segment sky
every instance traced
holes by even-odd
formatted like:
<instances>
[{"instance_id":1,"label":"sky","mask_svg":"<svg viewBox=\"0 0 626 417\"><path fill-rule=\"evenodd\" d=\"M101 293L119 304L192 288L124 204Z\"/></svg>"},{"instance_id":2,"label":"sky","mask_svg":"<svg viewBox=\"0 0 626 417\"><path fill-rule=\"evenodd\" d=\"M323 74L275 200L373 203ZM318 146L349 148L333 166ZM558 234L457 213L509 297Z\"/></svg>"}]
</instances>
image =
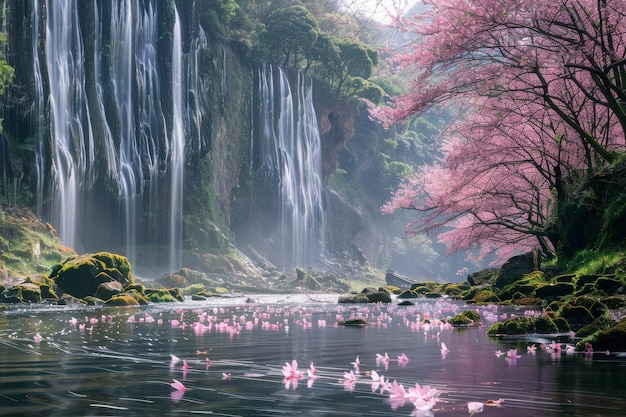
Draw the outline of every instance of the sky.
<instances>
[{"instance_id":1,"label":"sky","mask_svg":"<svg viewBox=\"0 0 626 417\"><path fill-rule=\"evenodd\" d=\"M418 0L361 0L362 6L367 13L373 13L373 17L377 20L382 22L386 22L389 20L387 10L394 11L398 5L404 10L406 10L411 6L418 2ZM354 1L358 4L358 0Z\"/></svg>"}]
</instances>

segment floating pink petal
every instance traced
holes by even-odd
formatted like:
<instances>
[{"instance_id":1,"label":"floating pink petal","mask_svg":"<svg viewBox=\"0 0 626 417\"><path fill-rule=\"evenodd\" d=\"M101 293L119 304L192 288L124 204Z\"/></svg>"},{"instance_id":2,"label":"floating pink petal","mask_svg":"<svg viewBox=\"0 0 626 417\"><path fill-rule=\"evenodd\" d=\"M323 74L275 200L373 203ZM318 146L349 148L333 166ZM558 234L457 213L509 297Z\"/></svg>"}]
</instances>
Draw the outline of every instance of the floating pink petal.
<instances>
[{"instance_id":1,"label":"floating pink petal","mask_svg":"<svg viewBox=\"0 0 626 417\"><path fill-rule=\"evenodd\" d=\"M38 333L36 333L33 338L34 342L36 343L40 343L43 339L43 337Z\"/></svg>"},{"instance_id":2,"label":"floating pink petal","mask_svg":"<svg viewBox=\"0 0 626 417\"><path fill-rule=\"evenodd\" d=\"M173 388L178 391L185 391L187 388L179 381L175 379L173 379L173 382L169 385Z\"/></svg>"}]
</instances>

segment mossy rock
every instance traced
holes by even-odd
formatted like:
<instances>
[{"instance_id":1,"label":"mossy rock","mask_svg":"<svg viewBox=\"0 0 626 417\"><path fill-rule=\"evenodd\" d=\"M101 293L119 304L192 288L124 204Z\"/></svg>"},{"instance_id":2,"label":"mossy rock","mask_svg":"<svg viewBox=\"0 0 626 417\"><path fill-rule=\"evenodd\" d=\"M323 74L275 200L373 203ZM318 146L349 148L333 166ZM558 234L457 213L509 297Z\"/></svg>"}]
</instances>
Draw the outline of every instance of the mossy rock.
<instances>
[{"instance_id":1,"label":"mossy rock","mask_svg":"<svg viewBox=\"0 0 626 417\"><path fill-rule=\"evenodd\" d=\"M84 300L87 305L94 306L101 306L105 305L105 300L103 300L103 299L91 296L88 296L84 298Z\"/></svg>"},{"instance_id":2,"label":"mossy rock","mask_svg":"<svg viewBox=\"0 0 626 417\"><path fill-rule=\"evenodd\" d=\"M146 287L142 284L136 283L126 286L124 289L125 292L132 291L134 290L135 291L141 294L144 294L146 290Z\"/></svg>"},{"instance_id":3,"label":"mossy rock","mask_svg":"<svg viewBox=\"0 0 626 417\"><path fill-rule=\"evenodd\" d=\"M121 283L117 281L108 281L110 282L105 282L99 285L93 297L99 298L103 300L107 300L118 294L123 293L124 289Z\"/></svg>"},{"instance_id":4,"label":"mossy rock","mask_svg":"<svg viewBox=\"0 0 626 417\"><path fill-rule=\"evenodd\" d=\"M606 275L590 274L586 274L584 275L579 275L576 280L576 284L577 288L580 288L587 284L594 284L597 280L598 278L603 277Z\"/></svg>"},{"instance_id":5,"label":"mossy rock","mask_svg":"<svg viewBox=\"0 0 626 417\"><path fill-rule=\"evenodd\" d=\"M213 297L216 295L209 291L200 291L202 292L198 292L196 295L207 298Z\"/></svg>"},{"instance_id":6,"label":"mossy rock","mask_svg":"<svg viewBox=\"0 0 626 417\"><path fill-rule=\"evenodd\" d=\"M368 302L368 298L363 294L350 294L352 295L343 296L339 297L338 302L338 303L357 304L363 303L364 304Z\"/></svg>"},{"instance_id":7,"label":"mossy rock","mask_svg":"<svg viewBox=\"0 0 626 417\"><path fill-rule=\"evenodd\" d=\"M494 291L493 291L485 289L480 291L472 298L471 302L476 303L490 303L499 302L501 301Z\"/></svg>"},{"instance_id":8,"label":"mossy rock","mask_svg":"<svg viewBox=\"0 0 626 417\"><path fill-rule=\"evenodd\" d=\"M133 288L128 288L130 289L126 289L123 293L120 294L133 297L140 305L146 305L150 303L150 302L149 298L142 293L137 290Z\"/></svg>"},{"instance_id":9,"label":"mossy rock","mask_svg":"<svg viewBox=\"0 0 626 417\"><path fill-rule=\"evenodd\" d=\"M96 283L95 278L105 267L104 263L87 255L83 257L71 257L65 262L52 278L54 279L56 284L65 292L78 298L82 298L94 294L100 282Z\"/></svg>"},{"instance_id":10,"label":"mossy rock","mask_svg":"<svg viewBox=\"0 0 626 417\"><path fill-rule=\"evenodd\" d=\"M613 296L611 297L607 297L600 300L600 301L610 309L618 309L626 307L626 298L623 296Z\"/></svg>"},{"instance_id":11,"label":"mossy rock","mask_svg":"<svg viewBox=\"0 0 626 417\"><path fill-rule=\"evenodd\" d=\"M39 287L41 292L41 296L43 300L47 299L58 300L59 298L54 289L50 287L51 286L44 284L40 284Z\"/></svg>"},{"instance_id":12,"label":"mossy rock","mask_svg":"<svg viewBox=\"0 0 626 417\"><path fill-rule=\"evenodd\" d=\"M577 276L574 274L562 274L564 275L559 275L555 277L554 276L554 281L558 283L573 283L577 282Z\"/></svg>"},{"instance_id":13,"label":"mossy rock","mask_svg":"<svg viewBox=\"0 0 626 417\"><path fill-rule=\"evenodd\" d=\"M350 327L364 327L368 324L366 320L362 319L348 319L346 320L342 320L337 322L338 325Z\"/></svg>"},{"instance_id":14,"label":"mossy rock","mask_svg":"<svg viewBox=\"0 0 626 417\"><path fill-rule=\"evenodd\" d=\"M464 291L470 288L469 282L462 282L460 283L447 283L443 285L440 291L446 295L454 297L460 296Z\"/></svg>"},{"instance_id":15,"label":"mossy rock","mask_svg":"<svg viewBox=\"0 0 626 417\"><path fill-rule=\"evenodd\" d=\"M145 294L148 299L152 302L158 303L169 302L176 302L176 298L172 295L168 289L160 290L155 290L147 289Z\"/></svg>"},{"instance_id":16,"label":"mossy rock","mask_svg":"<svg viewBox=\"0 0 626 417\"><path fill-rule=\"evenodd\" d=\"M193 284L188 286L181 290L184 295L195 295L201 292L207 291L205 285L201 283L196 283L198 284Z\"/></svg>"},{"instance_id":17,"label":"mossy rock","mask_svg":"<svg viewBox=\"0 0 626 417\"><path fill-rule=\"evenodd\" d=\"M486 288L480 287L472 287L467 290L463 291L461 294L461 299L466 300L470 300L474 298L478 293L485 289Z\"/></svg>"},{"instance_id":18,"label":"mossy rock","mask_svg":"<svg viewBox=\"0 0 626 417\"><path fill-rule=\"evenodd\" d=\"M503 322L497 322L491 326L487 333L490 335L510 335L531 334L535 332L535 328L534 319L530 317L517 317L510 319Z\"/></svg>"},{"instance_id":19,"label":"mossy rock","mask_svg":"<svg viewBox=\"0 0 626 417\"><path fill-rule=\"evenodd\" d=\"M167 289L171 296L176 300L182 302L186 299L185 298L180 288L171 288Z\"/></svg>"},{"instance_id":20,"label":"mossy rock","mask_svg":"<svg viewBox=\"0 0 626 417\"><path fill-rule=\"evenodd\" d=\"M594 351L626 351L626 318L614 326L606 330L602 330L580 341L576 346L577 350L584 350L584 343L591 343Z\"/></svg>"},{"instance_id":21,"label":"mossy rock","mask_svg":"<svg viewBox=\"0 0 626 417\"><path fill-rule=\"evenodd\" d=\"M514 299L514 303L521 306L538 306L542 304L543 300L539 298L533 297L523 297L515 300Z\"/></svg>"},{"instance_id":22,"label":"mossy rock","mask_svg":"<svg viewBox=\"0 0 626 417\"><path fill-rule=\"evenodd\" d=\"M552 319L552 318L546 315L546 316L537 317L534 321L535 329L535 333L542 334L551 334L558 333L559 329Z\"/></svg>"},{"instance_id":23,"label":"mossy rock","mask_svg":"<svg viewBox=\"0 0 626 417\"><path fill-rule=\"evenodd\" d=\"M608 311L608 307L597 299L589 297L575 297L570 303L570 304L579 306L583 306L589 309L594 319L600 317Z\"/></svg>"},{"instance_id":24,"label":"mossy rock","mask_svg":"<svg viewBox=\"0 0 626 417\"><path fill-rule=\"evenodd\" d=\"M138 306L139 304L137 300L133 297L129 295L121 294L114 296L109 299L105 302L105 306L127 307L134 306Z\"/></svg>"},{"instance_id":25,"label":"mossy rock","mask_svg":"<svg viewBox=\"0 0 626 417\"><path fill-rule=\"evenodd\" d=\"M215 293L222 295L227 294L229 294L229 290L223 287L215 287L214 289Z\"/></svg>"},{"instance_id":26,"label":"mossy rock","mask_svg":"<svg viewBox=\"0 0 626 417\"><path fill-rule=\"evenodd\" d=\"M560 283L548 284L538 287L535 290L534 296L545 300L548 299L553 299L564 296L574 294L575 288L574 284L561 282Z\"/></svg>"},{"instance_id":27,"label":"mossy rock","mask_svg":"<svg viewBox=\"0 0 626 417\"><path fill-rule=\"evenodd\" d=\"M555 325L556 325L559 332L562 333L566 333L571 331L571 328L568 322L564 318L560 317L556 317L552 319Z\"/></svg>"},{"instance_id":28,"label":"mossy rock","mask_svg":"<svg viewBox=\"0 0 626 417\"><path fill-rule=\"evenodd\" d=\"M595 319L593 315L586 306L578 305L566 304L568 305L563 306L559 313L560 317L566 320L570 327L577 329L592 323Z\"/></svg>"},{"instance_id":29,"label":"mossy rock","mask_svg":"<svg viewBox=\"0 0 626 417\"><path fill-rule=\"evenodd\" d=\"M83 298L87 296L93 296L100 284L113 280L118 281L123 287L134 283L134 278L130 272L130 265L127 259L121 255L117 255L106 252L100 252L100 253L69 257L61 264L60 268L55 268L49 277L53 279L56 285L65 292L79 298Z\"/></svg>"},{"instance_id":30,"label":"mossy rock","mask_svg":"<svg viewBox=\"0 0 626 417\"><path fill-rule=\"evenodd\" d=\"M368 303L375 303L380 302L384 303L388 303L392 302L390 294L386 291L382 291L382 290L377 292L371 293L366 293L365 295L367 299Z\"/></svg>"},{"instance_id":31,"label":"mossy rock","mask_svg":"<svg viewBox=\"0 0 626 417\"><path fill-rule=\"evenodd\" d=\"M425 293L433 291L434 289L437 285L434 281L427 281L425 282L417 282L413 284L410 288L410 292L411 291L418 294L425 294Z\"/></svg>"},{"instance_id":32,"label":"mossy rock","mask_svg":"<svg viewBox=\"0 0 626 417\"><path fill-rule=\"evenodd\" d=\"M455 326L463 326L478 325L481 320L480 315L476 310L465 310L449 320L449 323Z\"/></svg>"},{"instance_id":33,"label":"mossy rock","mask_svg":"<svg viewBox=\"0 0 626 417\"><path fill-rule=\"evenodd\" d=\"M615 295L619 288L623 286L622 282L616 279L607 277L601 277L596 280L594 285L596 290L604 291L608 295Z\"/></svg>"},{"instance_id":34,"label":"mossy rock","mask_svg":"<svg viewBox=\"0 0 626 417\"><path fill-rule=\"evenodd\" d=\"M575 335L582 338L590 336L595 333L602 330L607 330L610 326L610 318L607 314L603 316L598 318L588 325L581 328L577 331Z\"/></svg>"},{"instance_id":35,"label":"mossy rock","mask_svg":"<svg viewBox=\"0 0 626 417\"><path fill-rule=\"evenodd\" d=\"M86 305L87 303L83 300L81 299L66 293L63 293L56 304L61 305L66 305L75 306Z\"/></svg>"},{"instance_id":36,"label":"mossy rock","mask_svg":"<svg viewBox=\"0 0 626 417\"><path fill-rule=\"evenodd\" d=\"M105 264L106 268L118 271L121 275L118 277L113 277L118 281L124 286L134 283L134 278L131 272L131 267L130 263L127 258L121 255L114 254L107 252L100 252L92 255L92 257L101 261Z\"/></svg>"},{"instance_id":37,"label":"mossy rock","mask_svg":"<svg viewBox=\"0 0 626 417\"><path fill-rule=\"evenodd\" d=\"M586 283L577 289L574 295L577 296L587 295L593 293L596 289L595 284L593 283Z\"/></svg>"},{"instance_id":38,"label":"mossy rock","mask_svg":"<svg viewBox=\"0 0 626 417\"><path fill-rule=\"evenodd\" d=\"M14 286L6 290L2 293L3 301L9 303L40 303L42 300L42 296L40 288L37 284L26 282L22 283Z\"/></svg>"},{"instance_id":39,"label":"mossy rock","mask_svg":"<svg viewBox=\"0 0 626 417\"><path fill-rule=\"evenodd\" d=\"M412 299L417 298L420 296L410 290L404 290L399 294L397 298L400 299Z\"/></svg>"}]
</instances>

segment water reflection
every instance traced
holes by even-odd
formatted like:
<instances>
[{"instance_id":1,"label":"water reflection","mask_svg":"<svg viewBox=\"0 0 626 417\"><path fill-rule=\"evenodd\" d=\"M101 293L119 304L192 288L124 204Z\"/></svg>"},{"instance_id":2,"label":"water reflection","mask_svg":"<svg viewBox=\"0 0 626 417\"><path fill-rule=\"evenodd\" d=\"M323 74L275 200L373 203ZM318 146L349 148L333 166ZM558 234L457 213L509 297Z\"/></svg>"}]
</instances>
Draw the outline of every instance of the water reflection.
<instances>
[{"instance_id":1,"label":"water reflection","mask_svg":"<svg viewBox=\"0 0 626 417\"><path fill-rule=\"evenodd\" d=\"M440 324L439 320L468 308L457 302L425 300L414 306L345 306L336 304L336 296L260 296L257 303L246 303L245 297L124 309L88 309L46 308L11 310L0 315L0 415L80 416L85 415L167 415L204 414L238 416L307 415L324 416L401 415L468 416L477 403L483 404L481 415L533 416L580 415L620 416L624 393L621 385L626 362L616 356L551 353L541 349L529 353L527 347L551 340L531 338L496 340L485 335L488 326L456 330ZM429 385L438 391L438 400L432 409L421 410L411 402L391 398L385 386L394 382L406 389ZM361 328L335 326L336 321L364 317L371 325ZM284 367L296 359L298 378L287 378ZM485 308L480 312L486 321L503 312ZM185 389L171 386L176 379ZM312 361L315 374L309 376ZM505 354L496 356L497 349Z\"/></svg>"}]
</instances>

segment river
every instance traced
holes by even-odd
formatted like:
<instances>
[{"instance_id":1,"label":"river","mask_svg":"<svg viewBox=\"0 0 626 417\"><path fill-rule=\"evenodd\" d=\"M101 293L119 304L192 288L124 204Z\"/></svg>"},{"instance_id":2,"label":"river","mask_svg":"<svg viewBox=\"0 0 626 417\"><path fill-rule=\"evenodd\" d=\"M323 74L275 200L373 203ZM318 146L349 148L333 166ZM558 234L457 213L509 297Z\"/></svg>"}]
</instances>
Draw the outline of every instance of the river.
<instances>
[{"instance_id":1,"label":"river","mask_svg":"<svg viewBox=\"0 0 626 417\"><path fill-rule=\"evenodd\" d=\"M0 315L0 415L15 416L146 416L151 415L282 416L470 416L470 409L482 404L481 416L622 416L626 390L623 385L626 360L620 353L566 353L564 344L573 342L568 335L498 339L487 337L488 325L502 315L525 314L510 308L480 307L484 325L456 330L439 321L471 307L453 300L418 300L414 306L337 304L337 296L303 294L221 298L172 304L155 304L138 308L73 308L57 306L12 306ZM372 374L382 376L385 385L395 381L406 389L429 384L437 393L431 408L419 409L410 399L393 401L388 390L373 381ZM345 327L335 323L352 318L364 318L369 324L364 327ZM562 352L554 353L540 347L554 340L564 345ZM292 377L284 378L283 368L296 359L298 367ZM316 370L313 378L306 375L312 361ZM510 349L517 349L517 358L506 357ZM535 345L538 351L529 353L526 347ZM442 353L442 342L449 350ZM354 367L358 355L360 366Z\"/></svg>"}]
</instances>

